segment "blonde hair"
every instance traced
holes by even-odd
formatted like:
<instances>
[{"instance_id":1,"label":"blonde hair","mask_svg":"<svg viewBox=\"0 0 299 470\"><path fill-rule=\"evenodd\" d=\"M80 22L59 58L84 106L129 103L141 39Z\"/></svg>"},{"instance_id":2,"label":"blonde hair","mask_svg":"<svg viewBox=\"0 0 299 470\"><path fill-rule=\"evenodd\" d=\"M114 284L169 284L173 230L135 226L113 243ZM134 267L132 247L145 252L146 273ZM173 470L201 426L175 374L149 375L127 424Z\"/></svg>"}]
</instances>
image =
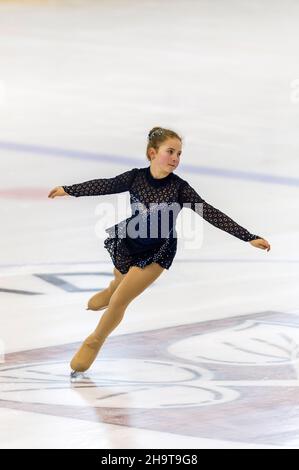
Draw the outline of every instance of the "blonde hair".
<instances>
[{"instance_id":1,"label":"blonde hair","mask_svg":"<svg viewBox=\"0 0 299 470\"><path fill-rule=\"evenodd\" d=\"M167 139L172 138L176 138L180 140L182 143L182 137L180 136L174 131L160 127L156 127L152 128L148 135L148 142L146 150L146 155L148 160L151 161L151 159L149 155L149 148L153 148L157 151L162 143L164 143Z\"/></svg>"}]
</instances>

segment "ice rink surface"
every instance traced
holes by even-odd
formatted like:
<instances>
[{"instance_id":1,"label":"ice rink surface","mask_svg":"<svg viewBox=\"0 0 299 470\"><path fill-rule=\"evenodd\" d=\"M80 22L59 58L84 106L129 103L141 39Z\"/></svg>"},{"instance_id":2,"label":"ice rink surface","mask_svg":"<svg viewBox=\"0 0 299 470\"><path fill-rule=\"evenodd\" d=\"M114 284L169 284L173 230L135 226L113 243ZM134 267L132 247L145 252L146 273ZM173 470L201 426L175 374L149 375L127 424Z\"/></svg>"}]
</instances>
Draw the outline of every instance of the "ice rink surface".
<instances>
[{"instance_id":1,"label":"ice rink surface","mask_svg":"<svg viewBox=\"0 0 299 470\"><path fill-rule=\"evenodd\" d=\"M0 448L176 448L299 447L299 320L298 289L299 261L298 194L299 178L298 147L299 95L298 29L299 5L297 1L194 0L132 1L134 0L0 1L0 200L1 220L0 243L0 345L3 356L0 366ZM205 200L250 231L264 237L271 245L271 252L260 250L203 221L194 213L193 222L203 236L201 245L195 247L181 235L173 266L128 307L124 320L108 338L90 372L78 381L69 381L69 362L78 345L96 326L100 313L84 310L90 296L107 286L112 277L113 264L103 245L103 228L130 215L129 193L93 197L48 199L52 187L114 176L132 168L149 166L145 154L148 131L156 125L172 129L183 136L183 152L177 174L188 181Z\"/></svg>"}]
</instances>

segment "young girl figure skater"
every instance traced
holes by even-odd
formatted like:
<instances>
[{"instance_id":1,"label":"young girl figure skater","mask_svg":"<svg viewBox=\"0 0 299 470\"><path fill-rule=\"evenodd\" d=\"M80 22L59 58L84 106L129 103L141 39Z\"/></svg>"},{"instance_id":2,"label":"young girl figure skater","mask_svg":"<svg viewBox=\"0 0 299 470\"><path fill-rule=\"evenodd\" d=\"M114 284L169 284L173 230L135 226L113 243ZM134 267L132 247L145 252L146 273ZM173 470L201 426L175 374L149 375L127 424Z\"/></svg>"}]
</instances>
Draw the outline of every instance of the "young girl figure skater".
<instances>
[{"instance_id":1,"label":"young girl figure skater","mask_svg":"<svg viewBox=\"0 0 299 470\"><path fill-rule=\"evenodd\" d=\"M177 215L183 207L189 207L214 226L258 248L270 251L270 244L260 236L252 234L225 214L208 203L192 188L188 182L174 173L179 164L182 151L182 138L174 131L155 126L149 133L146 154L151 165L140 168L134 168L111 178L96 179L69 186L58 186L50 191L48 198L69 195L76 197L105 195L129 191L132 211L132 216L105 230L109 236L104 241L104 245L111 257L114 267L114 278L107 288L93 295L88 302L88 309L97 310L106 309L94 331L86 338L70 362L73 377L78 372L84 372L91 366L105 340L121 321L129 304L160 276L165 269L169 269L174 259L177 248L177 236L175 225ZM153 220L157 229L153 235ZM163 229L160 225L164 216Z\"/></svg>"}]
</instances>

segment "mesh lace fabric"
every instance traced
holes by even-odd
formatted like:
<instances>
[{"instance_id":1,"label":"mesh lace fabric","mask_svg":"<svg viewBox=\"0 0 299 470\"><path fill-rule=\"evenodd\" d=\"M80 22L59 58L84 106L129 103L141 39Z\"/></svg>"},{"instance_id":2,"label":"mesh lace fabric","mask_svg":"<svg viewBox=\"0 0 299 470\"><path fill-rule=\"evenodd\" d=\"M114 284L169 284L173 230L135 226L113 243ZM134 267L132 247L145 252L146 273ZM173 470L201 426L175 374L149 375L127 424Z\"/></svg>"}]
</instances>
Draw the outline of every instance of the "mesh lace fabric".
<instances>
[{"instance_id":1,"label":"mesh lace fabric","mask_svg":"<svg viewBox=\"0 0 299 470\"><path fill-rule=\"evenodd\" d=\"M104 241L104 246L110 254L113 264L124 275L132 265L143 267L155 261L168 270L174 259L177 249L177 235L175 227L176 219L180 210L185 207L189 208L198 214L211 224L220 229L227 232L243 241L249 241L263 237L252 234L225 214L205 201L186 180L171 172L164 178L153 178L149 166L144 168L134 168L111 178L96 179L68 186L62 186L66 193L74 197L89 196L96 196L121 193L129 190L132 215L115 225L106 229L109 236ZM176 210L167 212L173 215L169 219L169 233L162 236L160 229L157 237L150 236L148 229L149 218L154 216L161 220L161 209L175 206ZM144 232L148 235L138 238L132 237L127 228L136 220L136 212L138 216L139 223L144 224Z\"/></svg>"}]
</instances>

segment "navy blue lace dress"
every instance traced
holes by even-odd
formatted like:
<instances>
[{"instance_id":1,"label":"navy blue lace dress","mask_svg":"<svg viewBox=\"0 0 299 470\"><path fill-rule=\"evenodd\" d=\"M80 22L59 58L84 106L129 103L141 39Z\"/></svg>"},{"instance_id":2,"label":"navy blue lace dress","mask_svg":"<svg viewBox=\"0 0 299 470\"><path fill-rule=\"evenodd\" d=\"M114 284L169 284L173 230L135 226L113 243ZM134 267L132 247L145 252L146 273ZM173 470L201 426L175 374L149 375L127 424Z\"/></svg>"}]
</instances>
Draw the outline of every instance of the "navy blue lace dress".
<instances>
[{"instance_id":1,"label":"navy blue lace dress","mask_svg":"<svg viewBox=\"0 0 299 470\"><path fill-rule=\"evenodd\" d=\"M68 186L62 186L66 193L74 197L89 196L96 196L119 193L129 191L132 215L119 223L106 229L108 236L104 241L104 246L110 254L114 266L123 274L127 273L131 266L144 267L152 262L156 262L166 269L170 268L177 250L177 234L175 226L177 215L184 206L190 208L214 226L244 241L254 240L262 237L252 234L218 209L209 204L190 186L188 182L174 173L170 173L164 178L154 178L150 170L150 166L142 168L134 168L111 178L96 179Z\"/></svg>"}]
</instances>

